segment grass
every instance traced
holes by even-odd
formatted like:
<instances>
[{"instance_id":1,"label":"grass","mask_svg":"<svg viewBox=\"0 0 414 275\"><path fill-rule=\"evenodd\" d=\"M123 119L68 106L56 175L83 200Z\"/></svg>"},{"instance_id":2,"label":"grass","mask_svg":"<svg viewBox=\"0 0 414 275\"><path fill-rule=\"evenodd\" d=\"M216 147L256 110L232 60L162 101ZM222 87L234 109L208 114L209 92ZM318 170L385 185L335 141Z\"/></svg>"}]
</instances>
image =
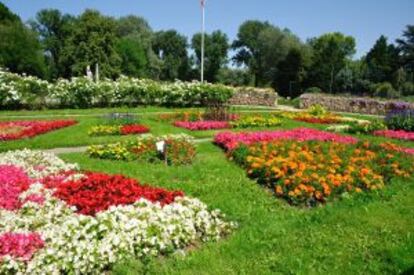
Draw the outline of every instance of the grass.
<instances>
[{"instance_id":1,"label":"grass","mask_svg":"<svg viewBox=\"0 0 414 275\"><path fill-rule=\"evenodd\" d=\"M414 181L395 180L378 194L362 194L342 199L314 209L307 209L290 206L282 200L277 199L267 190L248 178L244 170L226 158L222 150L210 142L204 142L197 145L198 155L194 164L190 166L167 167L162 164L151 164L143 162L127 162L91 159L84 154L66 154L60 156L66 161L79 163L82 169L112 173L121 173L137 179L141 182L170 189L180 189L190 196L199 198L213 208L218 208L228 215L228 219L239 222L239 228L226 239L216 243L203 244L187 252L185 257L179 255L168 257L156 258L143 263L134 259L117 264L113 269L114 274L298 274L399 274L414 269ZM100 122L100 118L93 117L76 117L79 121L78 125L39 136L33 139L0 143L0 150L23 148L49 148L111 142L135 137L89 137L86 132L91 126ZM152 132L157 135L168 133L189 133L198 138L213 136L218 131L190 132L156 120L152 114L141 115L141 122L151 127ZM324 129L326 125L309 124L284 119L282 128L292 128L302 126ZM376 142L389 141L385 138L362 135L358 137ZM394 141L408 147L414 147L414 142ZM79 111L68 112L69 116ZM110 112L101 109L101 113ZM84 111L84 114L96 113Z\"/></svg>"},{"instance_id":2,"label":"grass","mask_svg":"<svg viewBox=\"0 0 414 275\"><path fill-rule=\"evenodd\" d=\"M413 256L414 246L414 223L413 219L414 201L414 182L395 181L379 194L360 195L349 199L345 199L311 210L289 206L284 201L276 199L271 193L246 177L245 172L233 163L227 160L221 150L210 143L201 143L198 149L199 154L195 164L187 167L166 167L161 164L133 163L110 161L97 161L82 154L74 154L62 155L65 160L79 163L82 168L114 173L122 173L138 179L142 182L171 189L182 189L188 195L199 198L213 208L220 208L230 219L238 222L240 227L229 238L218 243L210 243L188 253L186 257L177 256L168 258L154 259L145 265L135 260L117 264L114 269L114 274L136 274L142 272L153 274L267 274L275 273L292 274L318 274L322 273L337 274L398 274L414 266Z\"/></svg>"}]
</instances>

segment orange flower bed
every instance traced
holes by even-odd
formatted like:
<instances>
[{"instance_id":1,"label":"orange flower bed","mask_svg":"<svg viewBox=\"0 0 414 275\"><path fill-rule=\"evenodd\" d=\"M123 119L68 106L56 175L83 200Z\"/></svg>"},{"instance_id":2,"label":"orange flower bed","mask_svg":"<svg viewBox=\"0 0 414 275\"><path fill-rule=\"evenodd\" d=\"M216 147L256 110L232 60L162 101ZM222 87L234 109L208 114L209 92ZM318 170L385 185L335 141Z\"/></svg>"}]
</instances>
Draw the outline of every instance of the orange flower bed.
<instances>
[{"instance_id":1,"label":"orange flower bed","mask_svg":"<svg viewBox=\"0 0 414 275\"><path fill-rule=\"evenodd\" d=\"M413 158L406 155L402 156L400 152L385 150L381 147L365 143L351 144L314 142L278 141L267 143L260 143L248 146L242 145L231 153L233 158L247 169L249 176L258 180L258 182L271 188L277 196L283 198L296 205L302 205L313 206L335 198L345 193L358 193L364 191L372 191L382 189L393 177L411 177L413 170L412 164Z\"/></svg>"}]
</instances>

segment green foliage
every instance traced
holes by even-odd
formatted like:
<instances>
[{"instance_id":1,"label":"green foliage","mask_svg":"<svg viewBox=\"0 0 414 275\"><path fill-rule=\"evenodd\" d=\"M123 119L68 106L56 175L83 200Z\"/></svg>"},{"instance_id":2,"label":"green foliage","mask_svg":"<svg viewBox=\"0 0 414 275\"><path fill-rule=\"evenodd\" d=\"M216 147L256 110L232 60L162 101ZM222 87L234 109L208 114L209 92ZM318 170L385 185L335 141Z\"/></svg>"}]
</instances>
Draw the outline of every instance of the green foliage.
<instances>
[{"instance_id":1,"label":"green foliage","mask_svg":"<svg viewBox=\"0 0 414 275\"><path fill-rule=\"evenodd\" d=\"M187 53L187 38L174 30L170 30L166 31L162 31L155 33L153 41L153 49L155 53L161 61L161 70L159 78L162 80L168 80L172 81L178 79L182 80L186 80L190 69L189 59Z\"/></svg>"},{"instance_id":2,"label":"green foliage","mask_svg":"<svg viewBox=\"0 0 414 275\"><path fill-rule=\"evenodd\" d=\"M306 89L306 93L322 93L322 90L318 87L310 87Z\"/></svg>"},{"instance_id":3,"label":"green foliage","mask_svg":"<svg viewBox=\"0 0 414 275\"><path fill-rule=\"evenodd\" d=\"M116 46L116 50L121 59L121 72L127 76L142 77L146 76L147 72L147 67L148 59L147 61L146 51L140 40L129 37L124 37L118 41Z\"/></svg>"},{"instance_id":4,"label":"green foliage","mask_svg":"<svg viewBox=\"0 0 414 275\"><path fill-rule=\"evenodd\" d=\"M248 86L252 84L252 78L248 70L246 69L240 68L242 69L236 68L224 67L219 70L217 77L218 82L219 82L226 85L237 86Z\"/></svg>"},{"instance_id":5,"label":"green foliage","mask_svg":"<svg viewBox=\"0 0 414 275\"><path fill-rule=\"evenodd\" d=\"M397 111L392 111L388 113L385 119L385 122L388 128L393 130L397 130L414 131L414 110L395 110Z\"/></svg>"},{"instance_id":6,"label":"green foliage","mask_svg":"<svg viewBox=\"0 0 414 275\"><path fill-rule=\"evenodd\" d=\"M86 10L76 21L70 33L65 42L65 46L62 53L62 61L64 65L70 67L71 74L75 76L80 76L85 75L85 71L88 64L93 69L95 64L99 64L100 76L112 78L117 77L120 73L120 64L121 60L115 49L116 45L116 24L113 19L102 15L98 11L90 10Z\"/></svg>"},{"instance_id":7,"label":"green foliage","mask_svg":"<svg viewBox=\"0 0 414 275\"><path fill-rule=\"evenodd\" d=\"M10 71L18 73L26 73L39 76L43 76L45 73L45 66L40 44L36 35L36 34L26 27L21 21L19 17L11 12L4 4L0 3L0 66L8 68Z\"/></svg>"},{"instance_id":8,"label":"green foliage","mask_svg":"<svg viewBox=\"0 0 414 275\"><path fill-rule=\"evenodd\" d=\"M309 73L308 82L312 85L320 87L325 91L329 91L331 93L336 89L335 76L338 74L340 70L344 68L346 63L352 56L355 52L355 39L351 36L345 36L344 34L336 32L337 33L328 33L316 38L311 39L309 43L313 50L313 58Z\"/></svg>"},{"instance_id":9,"label":"green foliage","mask_svg":"<svg viewBox=\"0 0 414 275\"><path fill-rule=\"evenodd\" d=\"M374 96L385 98L398 98L399 96L399 92L395 90L391 83L386 82L382 83L379 83L373 86L374 94Z\"/></svg>"},{"instance_id":10,"label":"green foliage","mask_svg":"<svg viewBox=\"0 0 414 275\"><path fill-rule=\"evenodd\" d=\"M307 111L307 113L313 116L320 117L327 115L329 113L327 109L321 105L319 104L314 104L316 105L312 105Z\"/></svg>"},{"instance_id":11,"label":"green foliage","mask_svg":"<svg viewBox=\"0 0 414 275\"><path fill-rule=\"evenodd\" d=\"M386 130L387 128L383 121L379 120L373 120L368 123L364 123L354 122L349 123L349 127L345 129L347 133L356 134L370 134L374 132L375 131L382 130Z\"/></svg>"},{"instance_id":12,"label":"green foliage","mask_svg":"<svg viewBox=\"0 0 414 275\"><path fill-rule=\"evenodd\" d=\"M410 82L406 82L402 85L401 90L402 94L405 96L414 96L414 83Z\"/></svg>"},{"instance_id":13,"label":"green foliage","mask_svg":"<svg viewBox=\"0 0 414 275\"><path fill-rule=\"evenodd\" d=\"M210 34L205 34L205 50L204 69L205 79L209 82L213 82L217 81L218 77L218 73L221 68L227 63L227 55L229 47L229 44L227 35L220 31L215 31ZM195 51L195 62L197 65L197 71L200 72L201 60L201 35L202 34L198 33L193 36L191 44L192 49Z\"/></svg>"},{"instance_id":14,"label":"green foliage","mask_svg":"<svg viewBox=\"0 0 414 275\"><path fill-rule=\"evenodd\" d=\"M372 49L368 53L366 57L368 79L373 82L377 83L384 82L391 82L394 74L398 68L398 51L393 44L388 45L386 36L381 36L376 42Z\"/></svg>"},{"instance_id":15,"label":"green foliage","mask_svg":"<svg viewBox=\"0 0 414 275\"><path fill-rule=\"evenodd\" d=\"M411 74L411 79L413 82L414 68L414 25L407 25L407 26L403 33L403 37L401 39L397 39L398 46L402 54L402 60L403 64Z\"/></svg>"}]
</instances>

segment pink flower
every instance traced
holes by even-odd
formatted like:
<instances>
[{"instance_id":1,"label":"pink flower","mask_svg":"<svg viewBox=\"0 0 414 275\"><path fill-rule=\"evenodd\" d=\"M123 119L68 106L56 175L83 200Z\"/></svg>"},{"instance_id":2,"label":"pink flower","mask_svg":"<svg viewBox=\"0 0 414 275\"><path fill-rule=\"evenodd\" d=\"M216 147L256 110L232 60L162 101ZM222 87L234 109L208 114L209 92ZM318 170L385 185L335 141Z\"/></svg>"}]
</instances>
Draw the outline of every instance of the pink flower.
<instances>
[{"instance_id":1,"label":"pink flower","mask_svg":"<svg viewBox=\"0 0 414 275\"><path fill-rule=\"evenodd\" d=\"M21 203L19 199L20 194L28 189L31 183L31 181L25 172L20 168L16 166L10 165L0 165L0 208L8 210L15 210L21 208Z\"/></svg>"},{"instance_id":2,"label":"pink flower","mask_svg":"<svg viewBox=\"0 0 414 275\"><path fill-rule=\"evenodd\" d=\"M414 132L410 132L402 130L380 130L374 132L374 135L379 136L381 136L389 138L400 139L414 141Z\"/></svg>"},{"instance_id":3,"label":"pink flower","mask_svg":"<svg viewBox=\"0 0 414 275\"><path fill-rule=\"evenodd\" d=\"M0 259L7 255L25 261L29 261L37 250L44 247L44 243L41 237L38 233L13 233L5 233L0 236Z\"/></svg>"},{"instance_id":4,"label":"pink flower","mask_svg":"<svg viewBox=\"0 0 414 275\"><path fill-rule=\"evenodd\" d=\"M342 136L334 133L326 132L314 129L302 128L299 128L291 130L271 131L249 132L241 132L237 133L231 132L226 132L220 133L215 136L215 143L221 146L227 150L231 150L235 148L240 144L244 144L249 145L257 142L268 141L272 141L282 139L289 139L299 141L317 140L318 141L333 141L341 143L356 143L357 139L353 137L349 136Z\"/></svg>"},{"instance_id":5,"label":"pink flower","mask_svg":"<svg viewBox=\"0 0 414 275\"><path fill-rule=\"evenodd\" d=\"M198 121L190 122L182 121L178 121L174 123L174 126L187 129L193 131L199 130L203 130L220 129L231 128L230 124L226 121Z\"/></svg>"}]
</instances>

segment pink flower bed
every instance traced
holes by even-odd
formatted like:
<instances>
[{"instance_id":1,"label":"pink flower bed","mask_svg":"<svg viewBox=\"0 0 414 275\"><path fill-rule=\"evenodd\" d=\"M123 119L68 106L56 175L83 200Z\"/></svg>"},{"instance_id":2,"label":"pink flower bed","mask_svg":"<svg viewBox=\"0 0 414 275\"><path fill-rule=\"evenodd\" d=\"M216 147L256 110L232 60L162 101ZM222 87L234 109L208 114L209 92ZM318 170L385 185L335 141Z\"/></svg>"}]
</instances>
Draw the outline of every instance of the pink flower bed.
<instances>
[{"instance_id":1,"label":"pink flower bed","mask_svg":"<svg viewBox=\"0 0 414 275\"><path fill-rule=\"evenodd\" d=\"M247 132L242 132L238 133L230 132L225 132L217 134L214 139L215 143L219 145L227 150L231 150L235 148L240 144L252 144L257 142L268 141L272 141L282 139L290 139L300 141L316 140L319 141L333 141L343 143L355 143L358 141L356 138L349 136L343 136L333 133L317 130L315 129L301 128L291 130L273 131Z\"/></svg>"},{"instance_id":2,"label":"pink flower bed","mask_svg":"<svg viewBox=\"0 0 414 275\"><path fill-rule=\"evenodd\" d=\"M19 199L20 194L28 189L30 185L30 179L22 169L18 167L11 165L0 165L0 208L10 210L14 210L19 209L21 205L21 201Z\"/></svg>"},{"instance_id":3,"label":"pink flower bed","mask_svg":"<svg viewBox=\"0 0 414 275\"><path fill-rule=\"evenodd\" d=\"M190 122L180 121L176 121L178 122L174 122L174 126L187 129L193 131L202 130L223 129L227 128L231 128L231 125L226 121L198 121Z\"/></svg>"},{"instance_id":4,"label":"pink flower bed","mask_svg":"<svg viewBox=\"0 0 414 275\"><path fill-rule=\"evenodd\" d=\"M29 261L37 250L43 247L44 243L39 234L35 233L5 233L0 236L0 262L2 257L6 256L10 256L14 258L18 258L24 261Z\"/></svg>"},{"instance_id":5,"label":"pink flower bed","mask_svg":"<svg viewBox=\"0 0 414 275\"><path fill-rule=\"evenodd\" d=\"M414 141L414 132L409 132L402 130L380 130L374 132L374 135L379 136L387 137L388 138L401 139L405 140Z\"/></svg>"}]
</instances>

